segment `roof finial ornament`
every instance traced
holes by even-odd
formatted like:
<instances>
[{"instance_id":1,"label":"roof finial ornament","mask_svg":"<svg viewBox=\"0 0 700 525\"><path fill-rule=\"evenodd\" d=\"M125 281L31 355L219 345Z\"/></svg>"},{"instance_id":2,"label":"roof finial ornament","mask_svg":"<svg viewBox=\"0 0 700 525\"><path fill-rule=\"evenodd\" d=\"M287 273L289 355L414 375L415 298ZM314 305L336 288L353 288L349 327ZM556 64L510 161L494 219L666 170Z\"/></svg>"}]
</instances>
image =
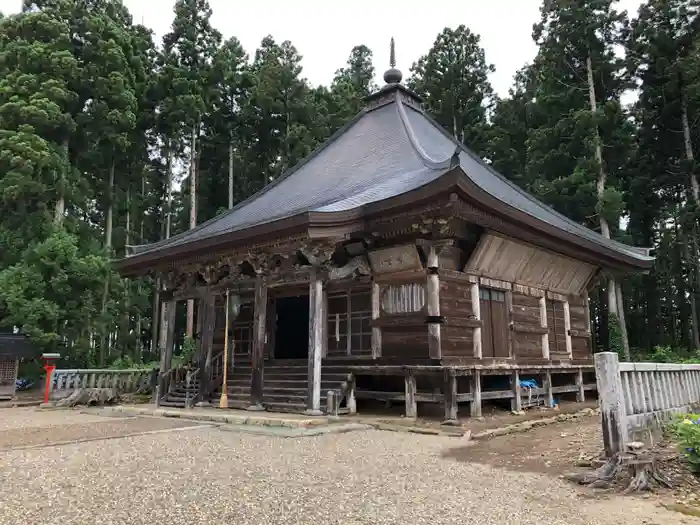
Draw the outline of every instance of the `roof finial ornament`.
<instances>
[{"instance_id":1,"label":"roof finial ornament","mask_svg":"<svg viewBox=\"0 0 700 525\"><path fill-rule=\"evenodd\" d=\"M393 36L390 43L390 69L384 73L384 79L387 84L397 84L401 82L402 78L402 74L400 70L396 69L395 44Z\"/></svg>"}]
</instances>

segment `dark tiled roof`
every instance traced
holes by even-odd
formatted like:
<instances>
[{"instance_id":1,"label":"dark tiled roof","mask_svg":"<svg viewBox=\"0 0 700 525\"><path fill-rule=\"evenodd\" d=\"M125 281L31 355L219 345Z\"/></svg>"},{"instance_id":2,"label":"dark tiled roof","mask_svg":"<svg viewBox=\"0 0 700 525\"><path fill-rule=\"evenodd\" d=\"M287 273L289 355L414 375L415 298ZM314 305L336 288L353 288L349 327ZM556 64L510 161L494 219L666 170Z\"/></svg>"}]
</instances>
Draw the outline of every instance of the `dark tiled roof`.
<instances>
[{"instance_id":1,"label":"dark tiled roof","mask_svg":"<svg viewBox=\"0 0 700 525\"><path fill-rule=\"evenodd\" d=\"M0 333L0 358L23 358L27 359L37 357L39 354L26 336L22 334L6 334Z\"/></svg>"},{"instance_id":2,"label":"dark tiled roof","mask_svg":"<svg viewBox=\"0 0 700 525\"><path fill-rule=\"evenodd\" d=\"M194 242L219 236L310 212L327 213L347 211L406 193L434 181L458 165L469 179L485 192L516 209L558 229L637 260L644 266L654 259L643 250L612 241L556 212L507 180L449 135L419 107L417 100L413 103L409 92L401 86L389 86L374 97L371 105L305 160L282 177L227 213L200 225L196 228L157 243L133 247L129 258L138 258Z\"/></svg>"}]
</instances>

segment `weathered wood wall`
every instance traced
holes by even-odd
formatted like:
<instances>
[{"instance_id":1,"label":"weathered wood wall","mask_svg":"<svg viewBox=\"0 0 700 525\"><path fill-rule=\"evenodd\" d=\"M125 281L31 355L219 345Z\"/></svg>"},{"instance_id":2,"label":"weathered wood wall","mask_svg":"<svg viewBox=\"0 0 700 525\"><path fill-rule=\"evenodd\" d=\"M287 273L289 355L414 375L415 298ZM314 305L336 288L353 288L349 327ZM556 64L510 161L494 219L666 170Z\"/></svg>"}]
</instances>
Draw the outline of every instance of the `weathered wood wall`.
<instances>
[{"instance_id":1,"label":"weathered wood wall","mask_svg":"<svg viewBox=\"0 0 700 525\"><path fill-rule=\"evenodd\" d=\"M591 359L593 355L591 334L590 329L590 316L587 298L583 296L572 296L569 300L571 327L570 331L571 335L572 353L573 360L587 360Z\"/></svg>"},{"instance_id":2,"label":"weathered wood wall","mask_svg":"<svg viewBox=\"0 0 700 525\"><path fill-rule=\"evenodd\" d=\"M427 313L425 301L425 276L423 272L406 276L385 277L379 280L379 295L380 301L379 318L372 322L381 328L381 356L385 358L405 358L412 359L429 357L429 347L428 330L425 322Z\"/></svg>"},{"instance_id":3,"label":"weathered wood wall","mask_svg":"<svg viewBox=\"0 0 700 525\"><path fill-rule=\"evenodd\" d=\"M476 249L465 267L467 273L488 277L568 294L578 294L582 293L596 269L593 265L554 253L529 244L504 237L494 233L487 233L482 236Z\"/></svg>"},{"instance_id":4,"label":"weathered wood wall","mask_svg":"<svg viewBox=\"0 0 700 525\"><path fill-rule=\"evenodd\" d=\"M515 292L512 295L512 303L513 307L511 317L513 335L514 357L517 359L537 359L543 357L541 319L540 310L540 298Z\"/></svg>"},{"instance_id":5,"label":"weathered wood wall","mask_svg":"<svg viewBox=\"0 0 700 525\"><path fill-rule=\"evenodd\" d=\"M446 321L442 328L442 358L463 357L470 358L474 356L474 349L473 338L475 322L471 296L472 285L467 279L453 277L447 272L442 272L440 276L440 310Z\"/></svg>"}]
</instances>

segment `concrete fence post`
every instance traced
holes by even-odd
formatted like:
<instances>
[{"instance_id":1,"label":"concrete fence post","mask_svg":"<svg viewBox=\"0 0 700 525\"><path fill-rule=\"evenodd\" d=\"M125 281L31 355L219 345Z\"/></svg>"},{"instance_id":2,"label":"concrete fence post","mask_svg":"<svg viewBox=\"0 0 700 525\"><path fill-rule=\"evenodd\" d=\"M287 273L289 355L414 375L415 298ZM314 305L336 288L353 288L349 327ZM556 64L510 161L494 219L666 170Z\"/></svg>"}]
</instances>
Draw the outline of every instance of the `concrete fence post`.
<instances>
[{"instance_id":1,"label":"concrete fence post","mask_svg":"<svg viewBox=\"0 0 700 525\"><path fill-rule=\"evenodd\" d=\"M603 438L606 456L610 457L615 454L624 452L626 444L628 440L626 414L624 394L619 365L618 353L610 352L595 353L595 362L596 380L602 419Z\"/></svg>"}]
</instances>

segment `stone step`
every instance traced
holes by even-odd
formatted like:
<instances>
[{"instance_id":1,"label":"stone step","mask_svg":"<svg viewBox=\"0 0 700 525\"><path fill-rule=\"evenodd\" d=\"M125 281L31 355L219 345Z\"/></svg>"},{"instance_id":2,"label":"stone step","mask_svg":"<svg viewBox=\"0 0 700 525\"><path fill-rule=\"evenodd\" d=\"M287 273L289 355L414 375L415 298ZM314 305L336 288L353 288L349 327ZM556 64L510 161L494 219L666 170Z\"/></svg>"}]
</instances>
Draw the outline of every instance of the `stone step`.
<instances>
[{"instance_id":1,"label":"stone step","mask_svg":"<svg viewBox=\"0 0 700 525\"><path fill-rule=\"evenodd\" d=\"M264 405L268 411L272 412L291 413L304 413L306 409L305 403L274 402L269 402L265 401ZM247 409L250 405L249 400L242 400L229 398L228 403L229 408L243 410Z\"/></svg>"},{"instance_id":2,"label":"stone step","mask_svg":"<svg viewBox=\"0 0 700 525\"><path fill-rule=\"evenodd\" d=\"M170 400L166 398L167 399L162 399L159 404L161 406L175 408L184 408L185 406L184 400L182 401L183 402Z\"/></svg>"}]
</instances>

